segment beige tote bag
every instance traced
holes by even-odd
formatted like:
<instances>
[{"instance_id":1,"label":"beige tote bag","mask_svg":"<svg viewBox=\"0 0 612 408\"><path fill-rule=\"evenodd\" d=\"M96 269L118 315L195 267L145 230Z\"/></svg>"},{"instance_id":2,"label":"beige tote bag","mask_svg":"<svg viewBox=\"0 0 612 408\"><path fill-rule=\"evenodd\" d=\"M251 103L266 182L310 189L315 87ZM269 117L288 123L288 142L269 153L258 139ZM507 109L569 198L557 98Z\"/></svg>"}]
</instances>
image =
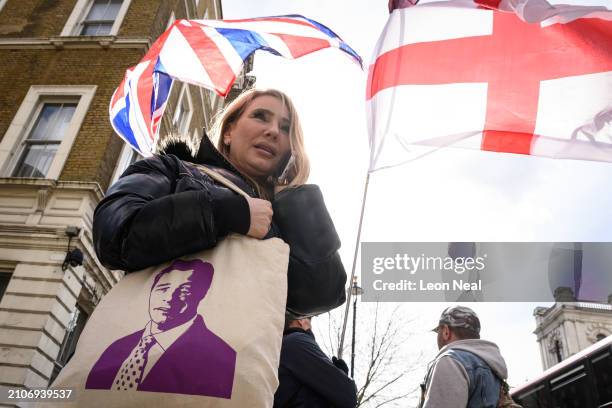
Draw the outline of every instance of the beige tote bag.
<instances>
[{"instance_id":1,"label":"beige tote bag","mask_svg":"<svg viewBox=\"0 0 612 408\"><path fill-rule=\"evenodd\" d=\"M75 399L70 402L61 402L58 406L107 407L271 407L278 382L277 374L283 327L287 288L288 245L278 238L260 240L241 235L232 234L226 237L214 248L127 275L104 297L91 316L81 336L73 357L57 378L52 388L59 389L74 388ZM225 185L243 194L238 188L218 173L202 167L202 170Z\"/></svg>"}]
</instances>

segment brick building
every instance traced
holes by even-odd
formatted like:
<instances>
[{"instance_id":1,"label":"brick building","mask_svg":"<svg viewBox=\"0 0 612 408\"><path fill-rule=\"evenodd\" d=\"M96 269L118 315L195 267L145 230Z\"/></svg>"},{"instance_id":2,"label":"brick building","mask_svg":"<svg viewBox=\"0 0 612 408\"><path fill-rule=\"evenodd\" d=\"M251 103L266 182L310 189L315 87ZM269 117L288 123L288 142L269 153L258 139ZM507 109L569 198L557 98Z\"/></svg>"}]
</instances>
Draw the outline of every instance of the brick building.
<instances>
[{"instance_id":1,"label":"brick building","mask_svg":"<svg viewBox=\"0 0 612 408\"><path fill-rule=\"evenodd\" d=\"M122 272L106 270L97 260L93 250L91 233L93 210L108 187L137 156L113 133L108 116L108 104L126 69L139 61L153 41L177 18L221 18L221 0L0 0L0 197L0 385L30 388L47 386L67 360L88 317L100 299L122 276ZM160 133L177 132L199 141L201 131L224 101L207 91L175 82ZM69 251L76 260L71 263L64 262ZM83 253L82 263L76 250Z\"/></svg>"}]
</instances>

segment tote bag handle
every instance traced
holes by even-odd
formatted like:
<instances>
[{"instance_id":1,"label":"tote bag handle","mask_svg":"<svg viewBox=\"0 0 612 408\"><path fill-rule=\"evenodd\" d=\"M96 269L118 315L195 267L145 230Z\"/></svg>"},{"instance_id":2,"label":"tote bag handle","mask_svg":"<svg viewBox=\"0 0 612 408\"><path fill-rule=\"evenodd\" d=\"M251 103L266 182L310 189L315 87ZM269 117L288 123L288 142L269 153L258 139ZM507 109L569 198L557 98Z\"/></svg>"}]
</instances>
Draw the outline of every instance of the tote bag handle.
<instances>
[{"instance_id":1,"label":"tote bag handle","mask_svg":"<svg viewBox=\"0 0 612 408\"><path fill-rule=\"evenodd\" d=\"M198 169L209 176L214 180L227 187L237 193L247 198L252 198L248 194L235 184L227 178L221 174L203 165L195 164Z\"/></svg>"}]
</instances>

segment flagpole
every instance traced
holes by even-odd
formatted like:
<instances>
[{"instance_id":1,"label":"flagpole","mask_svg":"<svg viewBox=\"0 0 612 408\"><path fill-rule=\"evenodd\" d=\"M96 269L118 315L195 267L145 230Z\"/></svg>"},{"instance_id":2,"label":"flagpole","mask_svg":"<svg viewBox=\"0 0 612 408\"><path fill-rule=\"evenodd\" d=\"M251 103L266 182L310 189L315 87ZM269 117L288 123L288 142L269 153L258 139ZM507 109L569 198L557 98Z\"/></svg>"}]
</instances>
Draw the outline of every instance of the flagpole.
<instances>
[{"instance_id":1,"label":"flagpole","mask_svg":"<svg viewBox=\"0 0 612 408\"><path fill-rule=\"evenodd\" d=\"M352 283L355 275L356 264L359 247L361 233L363 221L368 188L370 176L370 171L368 170L366 178L362 202L361 211L357 235L354 252L351 274L350 278L348 281ZM341 334L339 346L337 355L340 360L342 356L347 323L348 319L349 309L352 292L351 288L349 287L346 303L344 316L344 320Z\"/></svg>"},{"instance_id":2,"label":"flagpole","mask_svg":"<svg viewBox=\"0 0 612 408\"><path fill-rule=\"evenodd\" d=\"M365 207L370 176L375 171L376 171L396 166L385 166L372 170L368 170L365 182L364 193L363 192L362 204L357 236L356 240L353 260L351 274L349 281L352 286L353 279L355 275L356 264L359 247ZM342 358L344 342L349 311L352 292L351 288L349 286L345 309L342 330L337 354L339 359ZM436 152L444 146L440 146L436 148L396 165L404 165L411 162Z\"/></svg>"}]
</instances>

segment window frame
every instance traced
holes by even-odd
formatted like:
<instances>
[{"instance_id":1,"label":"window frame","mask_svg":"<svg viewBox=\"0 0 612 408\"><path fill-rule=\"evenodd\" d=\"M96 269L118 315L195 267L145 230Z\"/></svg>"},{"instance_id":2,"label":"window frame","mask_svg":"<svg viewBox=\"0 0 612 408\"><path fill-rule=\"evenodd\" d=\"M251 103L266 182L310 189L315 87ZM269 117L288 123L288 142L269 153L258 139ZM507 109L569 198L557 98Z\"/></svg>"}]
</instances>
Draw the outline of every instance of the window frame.
<instances>
[{"instance_id":1,"label":"window frame","mask_svg":"<svg viewBox=\"0 0 612 408\"><path fill-rule=\"evenodd\" d=\"M595 364L598 364L607 360L608 364L612 365L612 347L607 348L589 358L590 372L590 377L592 380L593 390L595 391L597 403L603 405L610 401L605 401L604 398L609 399L610 397L608 392L607 395L602 395L601 390L602 386L607 385L607 382L600 382L602 379L597 375L600 374L599 367L597 373L595 370ZM602 370L604 374L607 372Z\"/></svg>"},{"instance_id":2,"label":"window frame","mask_svg":"<svg viewBox=\"0 0 612 408\"><path fill-rule=\"evenodd\" d=\"M119 178L127 168L131 164L136 161L144 159L145 158L138 153L128 144L124 142L121 150L120 155L114 170L109 187L113 185Z\"/></svg>"},{"instance_id":3,"label":"window frame","mask_svg":"<svg viewBox=\"0 0 612 408\"><path fill-rule=\"evenodd\" d=\"M171 128L173 132L176 131L179 136L184 136L188 135L194 111L194 107L192 102L188 84L183 83L182 87L179 93L175 110L172 117L171 124ZM178 117L182 110L180 107L182 105L184 97L186 98L189 111L185 119L185 129L183 130L177 127L175 130L175 123L180 126L181 124L176 121L181 118Z\"/></svg>"},{"instance_id":4,"label":"window frame","mask_svg":"<svg viewBox=\"0 0 612 408\"><path fill-rule=\"evenodd\" d=\"M174 11L172 11L170 16L166 25L166 30L168 30L172 24L176 21L176 17Z\"/></svg>"},{"instance_id":5,"label":"window frame","mask_svg":"<svg viewBox=\"0 0 612 408\"><path fill-rule=\"evenodd\" d=\"M4 177L10 177L19 161L24 145L45 102L78 98L78 102L71 120L60 143L44 179L58 179L78 133L82 125L97 89L97 85L81 86L49 86L35 85L30 87L26 95L0 143L0 161L1 165L0 174Z\"/></svg>"},{"instance_id":6,"label":"window frame","mask_svg":"<svg viewBox=\"0 0 612 408\"><path fill-rule=\"evenodd\" d=\"M80 34L82 30L84 21L93 5L94 0L78 0L64 27L60 35L61 36L89 36ZM124 0L118 12L112 27L110 33L100 36L116 36L126 15L132 0Z\"/></svg>"},{"instance_id":7,"label":"window frame","mask_svg":"<svg viewBox=\"0 0 612 408\"><path fill-rule=\"evenodd\" d=\"M31 120L24 126L24 133L21 141L16 148L13 158L14 162L7 173L8 177L20 178L26 176L16 176L12 174L16 172L18 166L22 163L22 158L28 148L29 147L37 145L57 145L58 149L64 139L56 140L46 140L40 141L32 140L30 136L39 120L44 108L48 104L65 104L69 103L75 105L75 112L81 97L68 97L64 98L52 97L43 97L36 106L32 114ZM70 121L69 128L74 116L74 112ZM26 178L41 178L37 177L27 176ZM46 171L49 172L50 168Z\"/></svg>"}]
</instances>

